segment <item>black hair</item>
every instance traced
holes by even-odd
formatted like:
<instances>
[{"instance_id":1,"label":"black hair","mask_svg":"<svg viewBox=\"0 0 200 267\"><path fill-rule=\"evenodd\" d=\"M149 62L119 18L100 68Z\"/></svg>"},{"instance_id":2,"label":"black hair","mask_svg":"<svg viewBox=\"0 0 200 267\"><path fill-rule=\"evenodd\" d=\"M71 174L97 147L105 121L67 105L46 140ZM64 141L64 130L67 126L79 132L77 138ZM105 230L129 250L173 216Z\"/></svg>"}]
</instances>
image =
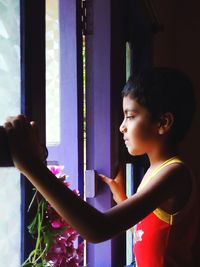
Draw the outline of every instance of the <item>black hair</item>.
<instances>
[{"instance_id":1,"label":"black hair","mask_svg":"<svg viewBox=\"0 0 200 267\"><path fill-rule=\"evenodd\" d=\"M128 96L131 98L135 99L138 103L146 108L150 114L152 120L159 120L164 113L169 112L173 114L174 118L174 122L171 129L170 140L176 144L180 142L183 138L187 132L191 124L192 120L195 110L195 106L194 89L193 84L189 78L183 73L175 69L166 67L155 67L153 68L145 69L138 75L134 77L132 76L130 77L122 91L122 97Z\"/></svg>"}]
</instances>

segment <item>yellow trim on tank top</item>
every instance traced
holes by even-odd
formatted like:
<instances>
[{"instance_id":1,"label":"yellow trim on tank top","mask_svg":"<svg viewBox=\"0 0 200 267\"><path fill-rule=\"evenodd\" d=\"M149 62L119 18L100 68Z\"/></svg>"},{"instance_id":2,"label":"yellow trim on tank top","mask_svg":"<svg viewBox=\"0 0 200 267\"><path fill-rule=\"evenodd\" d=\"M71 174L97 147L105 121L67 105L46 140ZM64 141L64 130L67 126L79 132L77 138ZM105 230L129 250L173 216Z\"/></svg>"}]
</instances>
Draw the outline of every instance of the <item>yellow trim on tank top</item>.
<instances>
[{"instance_id":1,"label":"yellow trim on tank top","mask_svg":"<svg viewBox=\"0 0 200 267\"><path fill-rule=\"evenodd\" d=\"M155 169L145 182L140 184L137 191L141 190L142 188L146 186L151 179L162 169L167 166L174 163L183 163L182 159L181 161L177 156L173 156L175 157L170 158L164 162L159 166ZM153 211L153 212L158 218L167 223L171 225L175 222L177 217L178 217L179 212L172 214L170 214L166 212L160 208L158 208Z\"/></svg>"},{"instance_id":2,"label":"yellow trim on tank top","mask_svg":"<svg viewBox=\"0 0 200 267\"><path fill-rule=\"evenodd\" d=\"M143 179L138 187L137 191L139 191L147 185L151 179L153 179L156 174L165 167L171 164L176 163L183 163L182 159L181 161L177 156L173 156L175 157L170 158L161 164L156 168L152 172L149 176L144 182Z\"/></svg>"},{"instance_id":3,"label":"yellow trim on tank top","mask_svg":"<svg viewBox=\"0 0 200 267\"><path fill-rule=\"evenodd\" d=\"M153 213L161 220L169 224L169 225L173 225L175 223L177 216L179 213L179 212L172 214L170 214L160 208L158 208L154 210Z\"/></svg>"},{"instance_id":4,"label":"yellow trim on tank top","mask_svg":"<svg viewBox=\"0 0 200 267\"><path fill-rule=\"evenodd\" d=\"M183 163L182 159L181 161L177 156L173 156L175 157L170 158L161 164L153 171L152 172L149 177L149 181L154 176L161 170L165 167L174 163Z\"/></svg>"}]
</instances>

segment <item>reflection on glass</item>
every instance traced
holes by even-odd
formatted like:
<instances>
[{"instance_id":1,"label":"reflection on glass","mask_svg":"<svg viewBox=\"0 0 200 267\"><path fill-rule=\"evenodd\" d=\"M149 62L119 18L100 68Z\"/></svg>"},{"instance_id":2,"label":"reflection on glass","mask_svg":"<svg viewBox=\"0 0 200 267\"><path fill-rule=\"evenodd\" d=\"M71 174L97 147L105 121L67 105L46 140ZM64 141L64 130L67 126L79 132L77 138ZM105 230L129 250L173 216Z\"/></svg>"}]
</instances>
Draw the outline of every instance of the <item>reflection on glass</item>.
<instances>
[{"instance_id":1,"label":"reflection on glass","mask_svg":"<svg viewBox=\"0 0 200 267\"><path fill-rule=\"evenodd\" d=\"M14 115L20 112L20 93L19 95L20 87L20 62L19 55L20 51L19 44L20 37L19 34L19 5L18 1L1 1L0 2L0 78L1 76L0 83L0 124L2 124L6 117L9 116Z\"/></svg>"},{"instance_id":2,"label":"reflection on glass","mask_svg":"<svg viewBox=\"0 0 200 267\"><path fill-rule=\"evenodd\" d=\"M20 267L20 233L21 229L20 212L20 206L21 202L20 193L20 177L14 168L0 168L0 208L1 212L0 229L0 253L1 261L0 266L5 266Z\"/></svg>"},{"instance_id":3,"label":"reflection on glass","mask_svg":"<svg viewBox=\"0 0 200 267\"><path fill-rule=\"evenodd\" d=\"M133 234L131 230L127 230L129 231L126 231L126 264L129 265L133 262ZM133 194L133 165L131 163L127 163L126 166L126 193L127 197L131 197Z\"/></svg>"},{"instance_id":4,"label":"reflection on glass","mask_svg":"<svg viewBox=\"0 0 200 267\"><path fill-rule=\"evenodd\" d=\"M54 0L46 0L46 135L47 145L52 145L60 143L60 106L59 71L59 30L58 7L58 1Z\"/></svg>"},{"instance_id":5,"label":"reflection on glass","mask_svg":"<svg viewBox=\"0 0 200 267\"><path fill-rule=\"evenodd\" d=\"M131 65L132 67L131 61L132 57L131 55L132 53L131 48L131 44L127 42L126 43L126 79L127 81L131 74Z\"/></svg>"},{"instance_id":6,"label":"reflection on glass","mask_svg":"<svg viewBox=\"0 0 200 267\"><path fill-rule=\"evenodd\" d=\"M19 6L19 1L12 1L10 0L6 1L0 0L0 78L0 125L4 122L6 117L20 113L20 28L19 21L20 17ZM20 208L21 202L20 195L20 174L13 168L0 168L0 208L1 212L0 229L0 257L1 259L0 266L5 266L20 267L20 241L21 221Z\"/></svg>"},{"instance_id":7,"label":"reflection on glass","mask_svg":"<svg viewBox=\"0 0 200 267\"><path fill-rule=\"evenodd\" d=\"M129 265L130 265L133 260L133 235L130 229L129 231L126 231L126 264ZM127 165L126 163L126 193L127 197L130 197L133 193L133 165L128 163ZM131 62L132 57L131 44L127 42L126 45L126 81L130 77L132 69L131 68L132 65Z\"/></svg>"},{"instance_id":8,"label":"reflection on glass","mask_svg":"<svg viewBox=\"0 0 200 267\"><path fill-rule=\"evenodd\" d=\"M85 172L87 168L86 164L87 160L87 106L86 87L86 65L86 40L85 35L82 35L82 49L83 73L82 72L83 78L83 155L84 179L84 200L86 200L86 185L85 176ZM84 241L84 266L88 265L87 264L87 243L85 239Z\"/></svg>"}]
</instances>

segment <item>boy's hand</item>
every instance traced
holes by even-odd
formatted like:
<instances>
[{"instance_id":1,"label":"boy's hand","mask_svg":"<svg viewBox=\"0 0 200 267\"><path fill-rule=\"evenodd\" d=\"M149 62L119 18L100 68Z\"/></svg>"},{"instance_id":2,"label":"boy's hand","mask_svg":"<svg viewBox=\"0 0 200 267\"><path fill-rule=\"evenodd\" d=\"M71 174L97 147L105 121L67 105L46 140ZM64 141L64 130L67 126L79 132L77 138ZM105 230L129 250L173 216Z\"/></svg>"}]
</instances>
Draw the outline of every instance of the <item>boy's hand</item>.
<instances>
[{"instance_id":1,"label":"boy's hand","mask_svg":"<svg viewBox=\"0 0 200 267\"><path fill-rule=\"evenodd\" d=\"M126 192L125 194L124 176L122 168L120 168L115 178L113 179L110 178L102 174L98 174L103 182L104 182L109 186L111 191L113 195L113 198L117 204L118 204L126 199L127 199Z\"/></svg>"},{"instance_id":2,"label":"boy's hand","mask_svg":"<svg viewBox=\"0 0 200 267\"><path fill-rule=\"evenodd\" d=\"M38 129L37 128L35 122L29 122L24 115L19 115L15 117L9 117L6 121L4 125L5 129L7 133L9 143L14 164L22 173L27 169L31 168L32 165L38 161L42 161L42 157L41 148Z\"/></svg>"}]
</instances>

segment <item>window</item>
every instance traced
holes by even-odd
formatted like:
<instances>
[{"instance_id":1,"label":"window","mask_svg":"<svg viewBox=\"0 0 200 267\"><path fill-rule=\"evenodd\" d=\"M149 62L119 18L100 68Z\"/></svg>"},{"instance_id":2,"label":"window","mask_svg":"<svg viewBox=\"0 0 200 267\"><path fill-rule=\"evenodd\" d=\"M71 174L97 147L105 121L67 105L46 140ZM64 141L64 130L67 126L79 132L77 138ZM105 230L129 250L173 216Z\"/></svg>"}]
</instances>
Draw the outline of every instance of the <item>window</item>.
<instances>
[{"instance_id":1,"label":"window","mask_svg":"<svg viewBox=\"0 0 200 267\"><path fill-rule=\"evenodd\" d=\"M0 77L1 75L0 84L0 124L2 125L7 117L13 115L20 113L20 67L20 12L19 1L0 1ZM0 208L1 212L0 229L0 247L1 265L4 266L20 267L20 248L21 237L20 233L21 227L21 218L20 214L21 204L20 177L19 173L13 168L6 168L0 167Z\"/></svg>"},{"instance_id":2,"label":"window","mask_svg":"<svg viewBox=\"0 0 200 267\"><path fill-rule=\"evenodd\" d=\"M72 188L78 189L83 197L83 184L84 168L97 171L113 177L115 164L120 159L118 143L119 108L121 105L120 92L126 78L126 61L124 35L122 24L122 14L124 6L120 1L111 1L37 0L6 1L0 0L0 70L1 74L0 89L0 124L8 116L22 112L32 119L36 120L40 130L42 141L45 145L46 138L49 154L48 161L65 166L65 173L69 175L69 181ZM32 186L25 179L21 179L21 193L20 189L20 177L14 169L0 168L0 202L2 206L3 215L0 224L0 237L1 261L4 266L20 267L20 226L22 230L22 260L27 257L31 244L26 228L31 219L31 214L27 214L27 207L32 196ZM123 266L125 257L125 250L121 249L125 243L124 236L98 244L87 244L87 263L95 267ZM106 186L101 184L97 195L92 199L86 200L98 209L104 211L112 206L112 197ZM83 14L81 8L82 1L87 7L88 23L89 29L84 37L86 58L86 90L83 91L82 33L81 18ZM135 61L141 63L141 41L135 47L134 53ZM84 143L84 134L87 134L87 142ZM46 19L46 36L45 33L45 17ZM20 219L20 208L23 216ZM13 216L15 216L15 224L13 224ZM5 208L5 203L11 206ZM87 102L84 109L83 102ZM84 113L87 105L87 114ZM84 146L87 150L84 155ZM137 34L141 33L139 28ZM11 233L14 238L10 238Z\"/></svg>"},{"instance_id":3,"label":"window","mask_svg":"<svg viewBox=\"0 0 200 267\"><path fill-rule=\"evenodd\" d=\"M61 141L61 126L60 113L61 109L60 104L61 100L60 87L60 79L59 75L60 65L60 42L59 37L60 33L59 28L59 1L55 0L46 0L46 141L47 145L52 146L59 145Z\"/></svg>"},{"instance_id":4,"label":"window","mask_svg":"<svg viewBox=\"0 0 200 267\"><path fill-rule=\"evenodd\" d=\"M81 18L78 13L80 1L64 0L58 1L47 1L46 8L46 81L46 129L47 143L49 154L48 160L51 164L53 162L57 164L64 165L64 171L69 177L69 181L72 188L79 189L82 194L83 178L83 102L82 63L82 54L81 31L78 26Z\"/></svg>"}]
</instances>

